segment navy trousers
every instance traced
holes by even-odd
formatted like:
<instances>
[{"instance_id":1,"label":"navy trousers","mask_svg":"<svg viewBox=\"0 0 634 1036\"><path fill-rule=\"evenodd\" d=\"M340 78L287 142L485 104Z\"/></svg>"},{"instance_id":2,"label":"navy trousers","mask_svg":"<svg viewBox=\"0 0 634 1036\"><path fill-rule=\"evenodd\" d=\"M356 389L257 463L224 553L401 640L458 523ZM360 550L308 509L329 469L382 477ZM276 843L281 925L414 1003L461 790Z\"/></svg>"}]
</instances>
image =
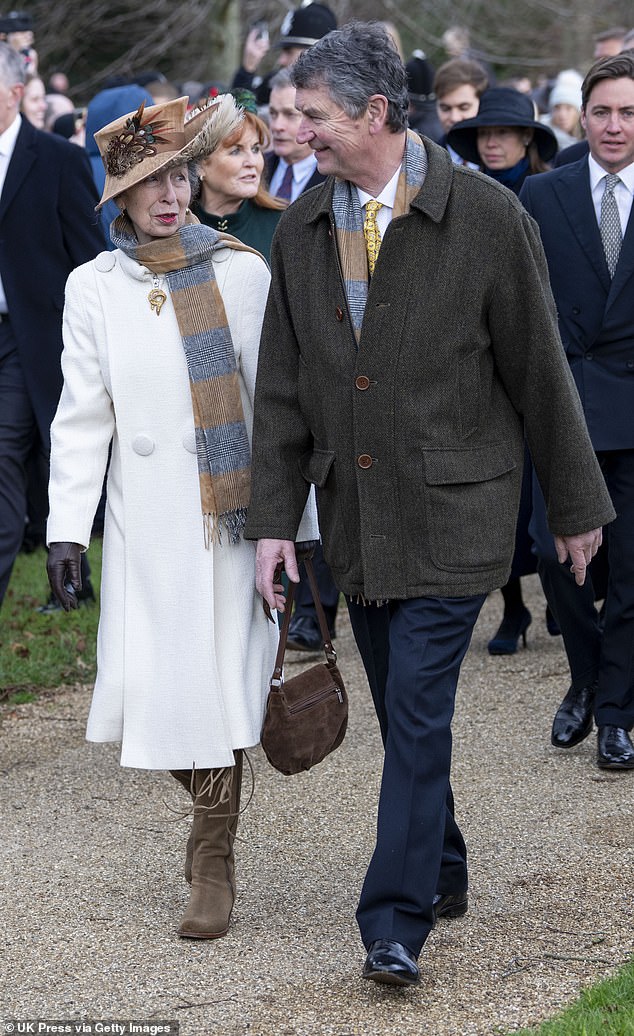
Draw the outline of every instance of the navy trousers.
<instances>
[{"instance_id":1,"label":"navy trousers","mask_svg":"<svg viewBox=\"0 0 634 1036\"><path fill-rule=\"evenodd\" d=\"M4 320L0 324L0 607L6 593L14 561L20 549L24 533L27 510L27 463L38 434L37 423L25 383L15 341L8 322Z\"/></svg>"},{"instance_id":2,"label":"navy trousers","mask_svg":"<svg viewBox=\"0 0 634 1036\"><path fill-rule=\"evenodd\" d=\"M436 894L461 893L467 886L466 845L455 819L450 777L452 736L451 728L458 677L485 595L465 598L421 598L391 602L379 607L348 603L353 631L367 674L383 738L385 753L378 812L376 845L363 886L356 916L365 947L380 938L395 939L418 955L434 923L433 899Z\"/></svg>"},{"instance_id":3,"label":"navy trousers","mask_svg":"<svg viewBox=\"0 0 634 1036\"><path fill-rule=\"evenodd\" d=\"M314 551L312 561L320 598L330 630L334 631L339 597L339 591L334 582L328 565L325 560L321 544L317 544ZM311 617L317 626L318 622L310 585L303 564L300 564L300 582L295 588L294 617Z\"/></svg>"},{"instance_id":4,"label":"navy trousers","mask_svg":"<svg viewBox=\"0 0 634 1036\"><path fill-rule=\"evenodd\" d=\"M39 428L24 378L15 340L9 323L6 319L0 322L0 609L8 587L14 562L22 545L29 506L28 485L34 450L38 451L40 490L37 506L37 518L44 523L48 510L48 461L50 450L48 431ZM81 571L84 584L89 580L90 570L86 556L82 554Z\"/></svg>"},{"instance_id":5,"label":"navy trousers","mask_svg":"<svg viewBox=\"0 0 634 1036\"><path fill-rule=\"evenodd\" d=\"M614 725L630 730L634 727L634 450L597 452L597 456L617 514L616 520L604 529L609 564L603 631L599 625L592 574L593 562L583 587L577 587L568 563L558 564L553 539L547 527L544 500L536 480L534 484L534 503L531 530L538 559L538 570L546 597L560 627L570 669L572 686L579 688L595 681L599 684L594 708L597 726Z\"/></svg>"}]
</instances>

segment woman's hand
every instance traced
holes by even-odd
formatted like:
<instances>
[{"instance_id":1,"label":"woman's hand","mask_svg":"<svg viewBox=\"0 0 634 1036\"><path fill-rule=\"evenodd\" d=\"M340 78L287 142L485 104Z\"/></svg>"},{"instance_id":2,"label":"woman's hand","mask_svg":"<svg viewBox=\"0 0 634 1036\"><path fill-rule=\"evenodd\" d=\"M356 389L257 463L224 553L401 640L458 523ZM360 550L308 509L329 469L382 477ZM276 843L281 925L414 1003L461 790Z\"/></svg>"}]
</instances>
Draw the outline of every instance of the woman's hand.
<instances>
[{"instance_id":1,"label":"woman's hand","mask_svg":"<svg viewBox=\"0 0 634 1036\"><path fill-rule=\"evenodd\" d=\"M50 544L47 564L47 573L51 590L66 612L78 607L76 594L82 587L80 565L81 547L78 543L66 542L56 542Z\"/></svg>"}]
</instances>

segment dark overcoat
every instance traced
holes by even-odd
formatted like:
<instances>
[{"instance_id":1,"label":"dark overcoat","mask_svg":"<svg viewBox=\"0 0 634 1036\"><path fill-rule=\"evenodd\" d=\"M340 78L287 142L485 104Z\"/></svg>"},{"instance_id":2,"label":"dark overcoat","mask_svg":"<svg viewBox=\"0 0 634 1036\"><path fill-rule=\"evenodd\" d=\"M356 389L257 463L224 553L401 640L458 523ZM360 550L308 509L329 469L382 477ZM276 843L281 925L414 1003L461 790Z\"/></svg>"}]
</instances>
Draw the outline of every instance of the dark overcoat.
<instances>
[{"instance_id":1,"label":"dark overcoat","mask_svg":"<svg viewBox=\"0 0 634 1036\"><path fill-rule=\"evenodd\" d=\"M23 117L0 199L0 270L13 331L28 391L43 442L48 449L49 429L61 392L62 315L66 280L73 269L94 257L103 247L103 238L95 211L98 197L85 150L56 135L37 130Z\"/></svg>"},{"instance_id":2,"label":"dark overcoat","mask_svg":"<svg viewBox=\"0 0 634 1036\"><path fill-rule=\"evenodd\" d=\"M297 200L282 217L273 244L271 285L260 353L256 393L252 495L247 536L294 539L310 483L315 483L325 556L341 591L371 599L473 595L505 584L513 552L525 433L548 505L551 531L572 535L607 523L615 516L587 432L579 400L562 348L538 230L515 196L489 178L453 165L446 151L424 138L430 165L423 186L406 215L393 219L385 233L369 292L358 350L355 342L338 259L332 210L332 179Z\"/></svg>"},{"instance_id":3,"label":"dark overcoat","mask_svg":"<svg viewBox=\"0 0 634 1036\"><path fill-rule=\"evenodd\" d=\"M554 295L557 300L560 335L580 395L593 446L599 451L634 450L634 217L630 216L614 277L610 278L590 188L590 175L587 155L580 160L526 181L522 193L522 202L540 227Z\"/></svg>"}]
</instances>

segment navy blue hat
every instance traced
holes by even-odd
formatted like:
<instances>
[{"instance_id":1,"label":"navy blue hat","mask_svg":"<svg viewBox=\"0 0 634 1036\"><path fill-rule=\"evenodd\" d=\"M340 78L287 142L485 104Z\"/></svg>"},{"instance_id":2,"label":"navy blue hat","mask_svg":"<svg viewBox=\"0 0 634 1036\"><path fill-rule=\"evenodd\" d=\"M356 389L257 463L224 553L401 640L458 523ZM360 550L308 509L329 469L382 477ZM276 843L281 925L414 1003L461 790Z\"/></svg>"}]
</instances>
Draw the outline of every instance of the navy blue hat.
<instances>
[{"instance_id":1,"label":"navy blue hat","mask_svg":"<svg viewBox=\"0 0 634 1036\"><path fill-rule=\"evenodd\" d=\"M309 47L313 45L330 32L338 28L334 13L325 4L317 3L308 3L287 14L281 26L279 39L276 44L277 47L292 47L296 46Z\"/></svg>"},{"instance_id":2,"label":"navy blue hat","mask_svg":"<svg viewBox=\"0 0 634 1036\"><path fill-rule=\"evenodd\" d=\"M558 149L557 139L551 128L535 120L535 112L532 100L526 95L512 88L502 87L493 87L484 91L480 99L478 115L474 117L455 124L448 133L448 143L463 159L476 164L481 164L477 145L477 132L480 127L489 126L497 126L529 128L533 131L533 138L542 161L547 162L554 157Z\"/></svg>"},{"instance_id":3,"label":"navy blue hat","mask_svg":"<svg viewBox=\"0 0 634 1036\"><path fill-rule=\"evenodd\" d=\"M33 29L33 21L28 12L20 11L11 11L6 15L0 17L0 32L6 34L29 31Z\"/></svg>"},{"instance_id":4,"label":"navy blue hat","mask_svg":"<svg viewBox=\"0 0 634 1036\"><path fill-rule=\"evenodd\" d=\"M411 100L427 101L436 99L433 89L435 70L422 50L415 50L405 66L407 74L408 86L408 92Z\"/></svg>"}]
</instances>

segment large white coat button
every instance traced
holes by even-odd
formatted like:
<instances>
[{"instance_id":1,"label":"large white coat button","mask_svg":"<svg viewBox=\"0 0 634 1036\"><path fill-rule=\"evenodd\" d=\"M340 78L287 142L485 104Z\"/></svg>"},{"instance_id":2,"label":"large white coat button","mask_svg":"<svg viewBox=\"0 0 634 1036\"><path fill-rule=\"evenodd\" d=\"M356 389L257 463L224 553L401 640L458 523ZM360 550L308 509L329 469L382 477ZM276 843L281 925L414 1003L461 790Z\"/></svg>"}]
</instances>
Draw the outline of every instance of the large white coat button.
<instances>
[{"instance_id":1,"label":"large white coat button","mask_svg":"<svg viewBox=\"0 0 634 1036\"><path fill-rule=\"evenodd\" d=\"M196 445L196 439L195 432L192 428L184 434L183 439L183 445L186 450L192 454L196 454L197 450Z\"/></svg>"},{"instance_id":2,"label":"large white coat button","mask_svg":"<svg viewBox=\"0 0 634 1036\"><path fill-rule=\"evenodd\" d=\"M116 264L116 259L111 251L103 251L96 256L94 260L95 269L100 272L108 272L112 270Z\"/></svg>"},{"instance_id":3,"label":"large white coat button","mask_svg":"<svg viewBox=\"0 0 634 1036\"><path fill-rule=\"evenodd\" d=\"M151 437L146 434L140 433L132 440L132 448L134 452L141 456L149 456L154 450L155 444Z\"/></svg>"}]
</instances>

